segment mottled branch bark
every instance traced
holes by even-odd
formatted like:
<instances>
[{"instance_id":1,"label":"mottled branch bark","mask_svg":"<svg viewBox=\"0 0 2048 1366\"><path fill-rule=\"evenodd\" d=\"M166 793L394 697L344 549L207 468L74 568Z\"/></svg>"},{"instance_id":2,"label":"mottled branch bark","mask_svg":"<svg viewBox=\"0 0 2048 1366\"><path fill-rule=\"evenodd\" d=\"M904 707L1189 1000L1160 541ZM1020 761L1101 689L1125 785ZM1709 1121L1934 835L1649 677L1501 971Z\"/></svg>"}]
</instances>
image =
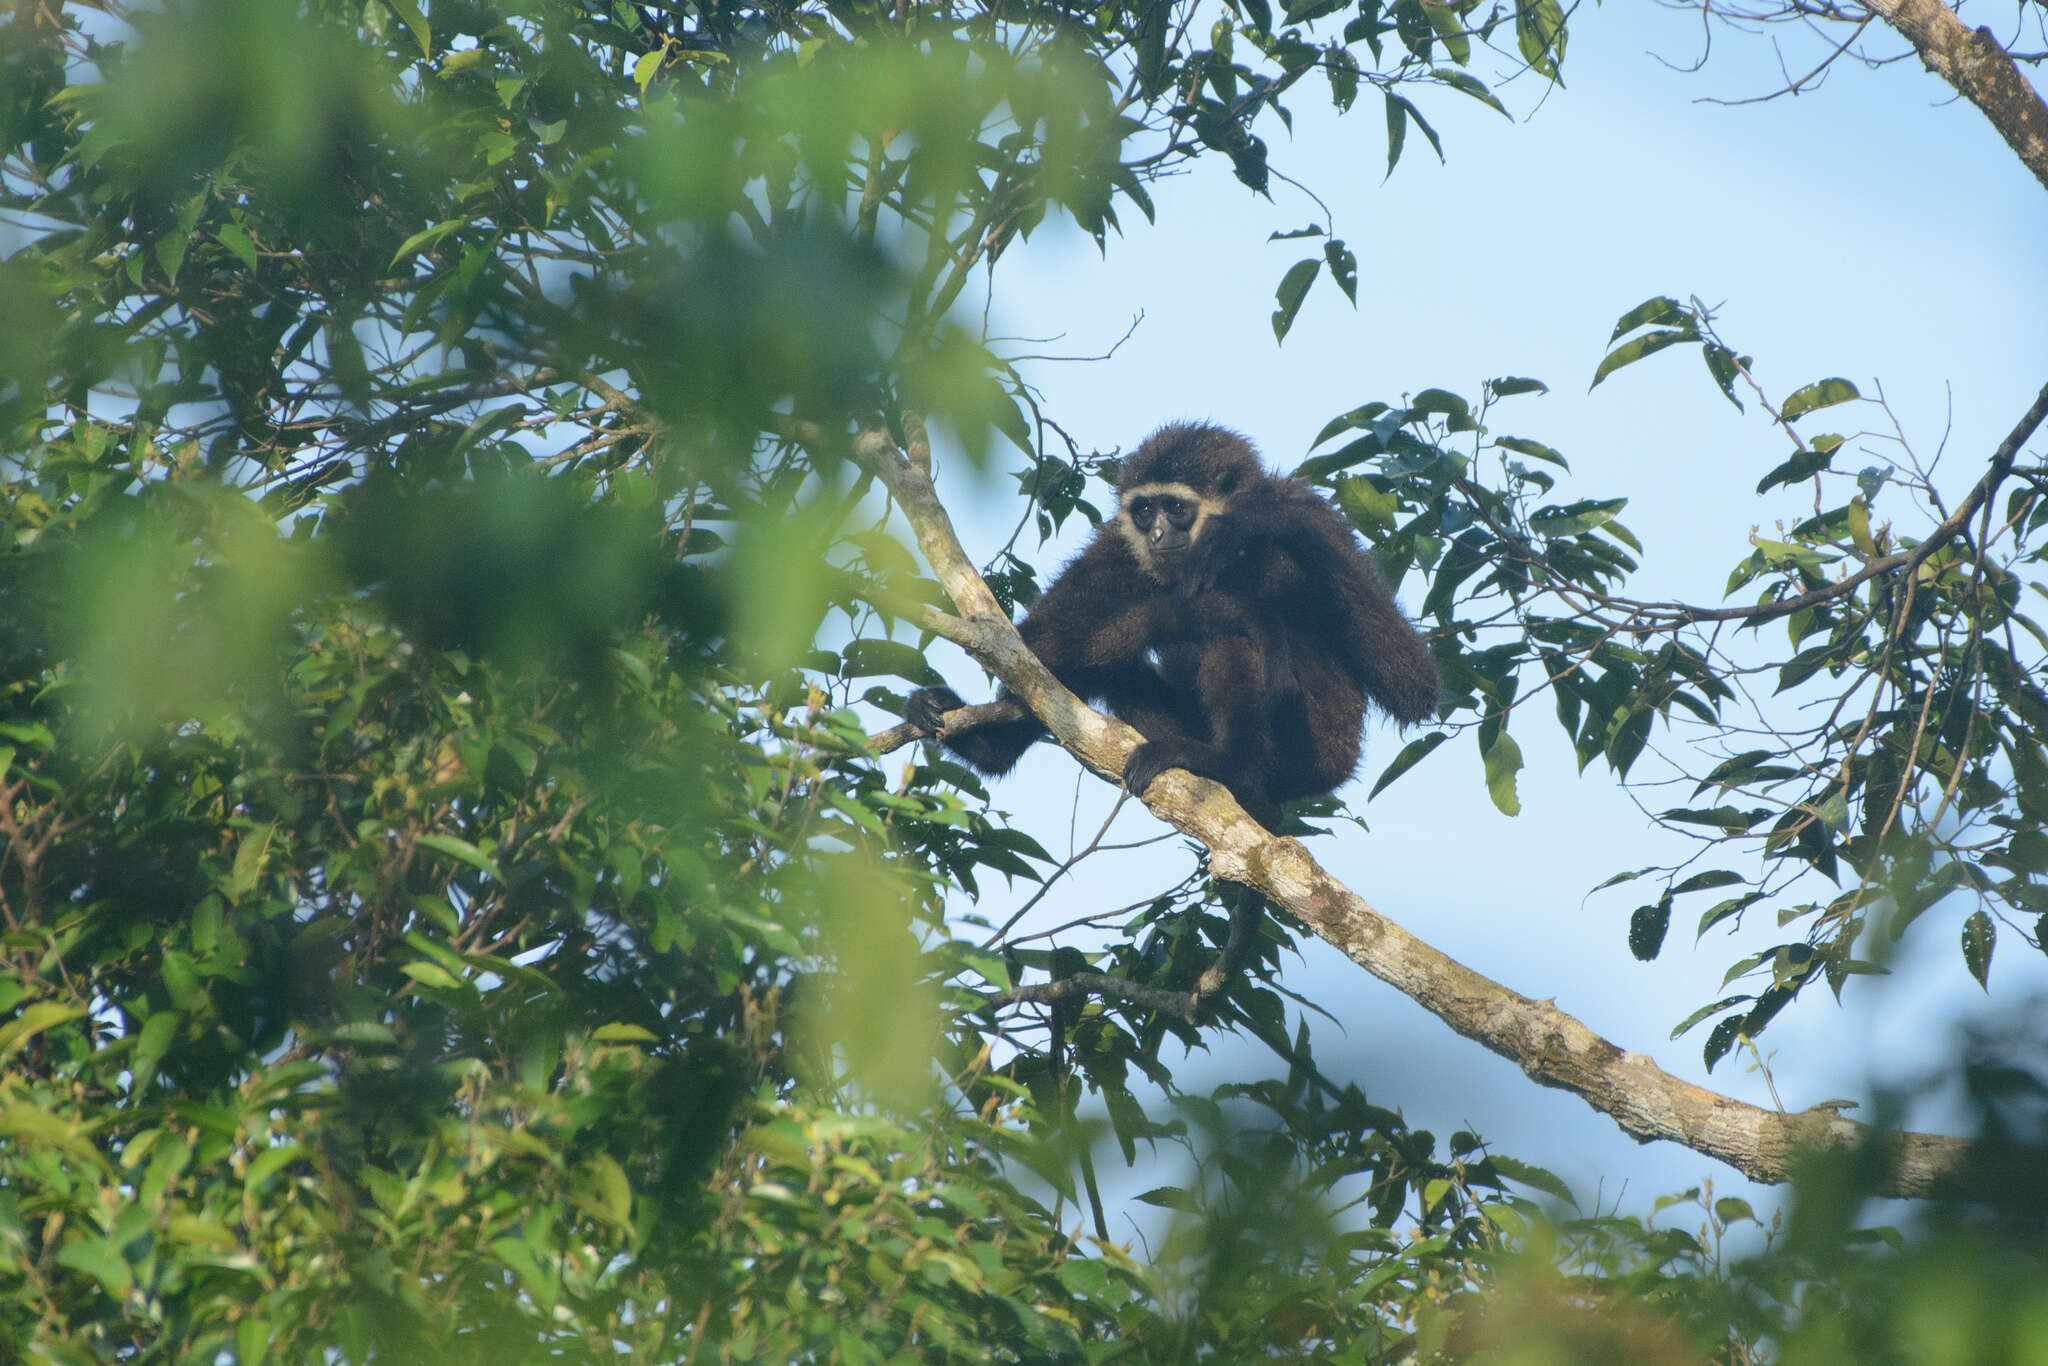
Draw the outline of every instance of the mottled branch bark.
<instances>
[{"instance_id":1,"label":"mottled branch bark","mask_svg":"<svg viewBox=\"0 0 2048 1366\"><path fill-rule=\"evenodd\" d=\"M1988 28L1969 29L1942 0L1865 0L1867 6L1910 42L1926 66L1979 108L2026 166L2048 188L2048 107Z\"/></svg>"},{"instance_id":2,"label":"mottled branch bark","mask_svg":"<svg viewBox=\"0 0 2048 1366\"><path fill-rule=\"evenodd\" d=\"M1639 1141L1673 1140L1764 1183L1786 1182L1803 1151L1857 1148L1877 1141L1890 1162L1877 1193L1906 1198L1957 1195L2004 1202L2048 1202L2048 1161L2039 1150L1995 1151L1966 1139L1926 1133L1878 1134L1822 1105L1794 1114L1772 1112L1666 1074L1649 1056L1620 1048L1547 1000L1532 1000L1458 963L1388 920L1326 871L1297 840L1268 834L1217 784L1175 769L1150 785L1145 802L1156 815L1209 846L1214 875L1256 889L1372 974L1416 1001L1458 1033L1513 1061L1535 1082L1577 1094ZM1044 721L1060 744L1113 783L1138 735L1081 704L1027 650L960 546L924 470L910 463L885 432L866 432L854 444L899 502L928 561L964 616L929 613L928 627L960 644L991 670ZM1100 982L1030 988L1030 1000L1078 991L1109 995Z\"/></svg>"}]
</instances>

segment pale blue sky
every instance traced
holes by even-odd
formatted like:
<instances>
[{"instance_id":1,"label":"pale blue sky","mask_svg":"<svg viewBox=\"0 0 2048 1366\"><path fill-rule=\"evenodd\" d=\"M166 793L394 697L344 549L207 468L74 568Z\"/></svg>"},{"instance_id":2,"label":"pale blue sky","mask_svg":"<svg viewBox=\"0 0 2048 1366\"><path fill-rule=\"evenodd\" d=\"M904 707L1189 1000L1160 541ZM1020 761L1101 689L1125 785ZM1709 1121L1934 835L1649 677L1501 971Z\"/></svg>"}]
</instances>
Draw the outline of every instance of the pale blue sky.
<instances>
[{"instance_id":1,"label":"pale blue sky","mask_svg":"<svg viewBox=\"0 0 2048 1366\"><path fill-rule=\"evenodd\" d=\"M1750 355L1774 399L1828 374L1882 389L1923 457L1948 444L1944 484L1961 490L2048 377L2048 197L1977 113L1909 59L1875 72L1845 65L1814 95L1734 108L1697 102L1765 92L1777 77L1767 39L1722 32L1702 73L1670 71L1698 55L1698 18L1652 5L1580 9L1561 91L1517 125L1447 90L1419 103L1445 139L1443 167L1416 132L1390 181L1377 101L1338 121L1306 84L1295 97L1296 137L1265 128L1276 166L1315 188L1362 262L1357 310L1321 281L1282 347L1267 324L1279 275L1316 244L1264 239L1326 215L1277 180L1270 205L1244 191L1221 162L1157 187L1158 228L1132 214L1104 260L1080 234L1048 226L1000 263L991 325L997 334L1064 340L1017 349L1099 355L1141 310L1146 320L1111 361L1029 366L1051 412L1087 446L1128 446L1171 417L1208 417L1247 432L1276 467L1291 468L1327 419L1356 404L1440 385L1472 396L1489 376L1535 375L1554 390L1498 409L1493 427L1543 440L1571 458L1573 496L1628 496L1624 520L1647 546L1637 592L1715 602L1752 526L1799 515L1798 499L1750 492L1787 450L1782 436L1717 396L1692 350L1667 352L1585 391L1616 316L1652 294L1695 295L1720 308L1723 335ZM1671 1071L1763 1105L1764 1083L1733 1056L1708 1077L1698 1061L1704 1027L1672 1043L1671 1027L1718 994L1726 965L1776 935L1767 921L1694 948L1682 908L1660 960L1640 965L1624 946L1630 893L1585 894L1612 872L1675 857L1600 767L1579 778L1544 706L1519 719L1524 813L1512 821L1493 810L1470 738L1451 743L1363 812L1373 830L1314 841L1315 854L1383 912L1443 950L1527 995L1544 996ZM1709 1176L1723 1193L1753 1193L1732 1171L1672 1144L1640 1149L1576 1098L1540 1088L1317 943L1287 980L1342 1021L1318 1034L1325 1066L1440 1134L1469 1125L1515 1154L1559 1170L1585 1197L1627 1182L1631 1208ZM1838 1009L1819 994L1783 1015L1763 1038L1786 1106L1867 1094L1870 1078L1900 1082L1939 1057L1942 1023L1974 1010L2014 1010L2048 984L2048 962L2012 937L2000 946L1987 1003L1955 951L1959 917L1931 913L1914 930L1932 945L1910 972ZM1052 846L1078 791L1084 841L1115 795L1047 745L993 793ZM1188 863L1172 840L1051 896L1034 921L1048 926L1168 884ZM939 484L973 555L986 556L1015 522L1014 484L980 484L956 461ZM1225 1045L1188 1068L1232 1076L1269 1067L1257 1045ZM956 656L935 658L970 699L985 696L977 670ZM1377 723L1368 736L1367 780L1401 743ZM1123 839L1161 828L1135 806L1118 820ZM1542 93L1527 79L1502 92L1519 115ZM1080 543L1073 529L1037 561L1048 570ZM1877 508L1911 526L1902 498L1888 493ZM998 884L981 909L1006 916Z\"/></svg>"}]
</instances>

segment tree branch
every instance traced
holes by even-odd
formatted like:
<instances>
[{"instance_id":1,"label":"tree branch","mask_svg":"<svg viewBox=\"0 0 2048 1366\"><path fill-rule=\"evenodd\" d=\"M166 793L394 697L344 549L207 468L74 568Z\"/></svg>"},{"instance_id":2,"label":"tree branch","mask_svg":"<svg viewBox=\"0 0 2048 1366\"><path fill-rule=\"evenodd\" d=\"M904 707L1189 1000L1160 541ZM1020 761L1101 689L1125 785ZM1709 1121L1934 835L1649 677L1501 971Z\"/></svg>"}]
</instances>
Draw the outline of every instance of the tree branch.
<instances>
[{"instance_id":1,"label":"tree branch","mask_svg":"<svg viewBox=\"0 0 2048 1366\"><path fill-rule=\"evenodd\" d=\"M1906 38L1921 56L1923 63L1979 108L2026 166L2048 188L2048 108L1988 28L1969 29L1942 0L1867 0L1868 7Z\"/></svg>"},{"instance_id":2,"label":"tree branch","mask_svg":"<svg viewBox=\"0 0 2048 1366\"><path fill-rule=\"evenodd\" d=\"M943 714L938 738L943 739L958 732L987 724L1021 720L1031 713L1014 698L1004 697L988 703L962 707ZM886 754L926 737L917 727L905 722L877 733L869 739L879 753Z\"/></svg>"},{"instance_id":3,"label":"tree branch","mask_svg":"<svg viewBox=\"0 0 2048 1366\"><path fill-rule=\"evenodd\" d=\"M1765 1110L1664 1073L1647 1055L1621 1049L1549 1001L1534 1001L1465 967L1383 917L1324 869L1296 839L1272 836L1246 815L1222 785L1171 769L1149 788L1144 802L1156 815L1209 846L1213 875L1254 888L1374 975L1428 1009L1458 1033L1515 1062L1533 1081L1575 1093L1639 1141L1671 1139L1765 1183L1785 1182L1802 1150L1856 1148L1877 1140L1890 1163L1878 1194L1915 1198L1951 1193L1999 1201L2048 1202L2048 1163L2038 1151L1996 1152L1965 1139L1924 1133L1881 1133L1841 1117L1826 1104L1795 1114ZM1114 782L1137 733L1085 707L1026 648L962 549L924 471L910 464L885 431L867 430L852 439L854 448L896 497L935 573L964 615L934 618L1043 720L1059 742L1097 773ZM1015 994L1015 999L1055 999L1078 991L1140 999L1123 987L1072 978ZM1988 472L1969 506L1980 504L1997 481ZM831 434L808 423L803 436L823 440Z\"/></svg>"},{"instance_id":4,"label":"tree branch","mask_svg":"<svg viewBox=\"0 0 2048 1366\"><path fill-rule=\"evenodd\" d=\"M1901 568L1910 572L1941 546L1959 534L2010 473L2018 451L2048 417L2048 384L2044 384L2031 406L1996 449L1984 475L1956 509L1911 550L1874 559L1841 582L1775 602L1736 608L1704 608L1681 604L1639 604L1638 610L1668 613L1680 625L1714 621L1739 621L1752 626L1844 595L1879 573Z\"/></svg>"}]
</instances>

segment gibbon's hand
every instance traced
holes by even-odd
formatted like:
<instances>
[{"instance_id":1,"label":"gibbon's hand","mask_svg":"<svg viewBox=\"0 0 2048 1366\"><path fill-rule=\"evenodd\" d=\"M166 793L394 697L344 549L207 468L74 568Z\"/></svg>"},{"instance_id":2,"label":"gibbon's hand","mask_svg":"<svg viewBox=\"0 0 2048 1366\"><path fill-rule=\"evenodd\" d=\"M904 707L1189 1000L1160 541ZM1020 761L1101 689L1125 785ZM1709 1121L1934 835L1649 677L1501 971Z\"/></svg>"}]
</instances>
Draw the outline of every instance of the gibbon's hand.
<instances>
[{"instance_id":1,"label":"gibbon's hand","mask_svg":"<svg viewBox=\"0 0 2048 1366\"><path fill-rule=\"evenodd\" d=\"M1233 581L1241 577L1251 549L1250 538L1220 526L1207 532L1190 547L1174 582L1178 591L1187 596L1198 596L1229 588Z\"/></svg>"},{"instance_id":2,"label":"gibbon's hand","mask_svg":"<svg viewBox=\"0 0 2048 1366\"><path fill-rule=\"evenodd\" d=\"M904 715L906 721L928 737L935 738L939 735L944 713L964 707L964 701L950 688L941 686L916 690L909 696Z\"/></svg>"}]
</instances>

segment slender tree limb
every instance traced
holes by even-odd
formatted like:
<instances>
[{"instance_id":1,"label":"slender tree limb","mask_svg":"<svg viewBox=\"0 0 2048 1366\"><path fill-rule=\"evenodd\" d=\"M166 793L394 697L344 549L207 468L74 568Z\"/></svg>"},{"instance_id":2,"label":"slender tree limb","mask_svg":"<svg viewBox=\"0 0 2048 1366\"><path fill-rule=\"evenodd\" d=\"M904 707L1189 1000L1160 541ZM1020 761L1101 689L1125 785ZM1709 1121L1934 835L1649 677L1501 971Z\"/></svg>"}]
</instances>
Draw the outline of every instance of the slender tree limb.
<instances>
[{"instance_id":1,"label":"slender tree limb","mask_svg":"<svg viewBox=\"0 0 2048 1366\"><path fill-rule=\"evenodd\" d=\"M1022 987L992 998L993 1003L1050 1003L1088 996L1119 999L1150 1009L1174 1015L1192 1024L1196 1022L1200 1005L1205 998L1200 991L1179 991L1152 986L1097 972L1078 972L1047 983Z\"/></svg>"},{"instance_id":2,"label":"slender tree limb","mask_svg":"<svg viewBox=\"0 0 2048 1366\"><path fill-rule=\"evenodd\" d=\"M1988 28L1969 29L1942 0L1866 0L1869 9L1879 15L1913 45L1926 66L1979 108L2037 179L2048 188L2048 107Z\"/></svg>"},{"instance_id":3,"label":"slender tree limb","mask_svg":"<svg viewBox=\"0 0 2048 1366\"><path fill-rule=\"evenodd\" d=\"M966 706L944 713L941 719L941 728L936 738L943 739L962 730L975 728L980 725L1025 719L1031 713L1014 698L1004 697L988 703ZM879 732L869 738L878 753L886 754L927 737L917 727L905 722Z\"/></svg>"},{"instance_id":4,"label":"slender tree limb","mask_svg":"<svg viewBox=\"0 0 2048 1366\"><path fill-rule=\"evenodd\" d=\"M1647 1056L1618 1047L1554 1004L1528 998L1460 964L1390 921L1323 869L1296 839L1273 836L1248 817L1222 785L1172 769L1149 787L1145 804L1165 821L1208 845L1214 875L1254 888L1374 975L1424 1006L1456 1031L1517 1064L1533 1081L1577 1094L1639 1141L1670 1140L1728 1164L1761 1183L1786 1182L1802 1151L1856 1149L1877 1141L1889 1165L1876 1193L1911 1198L1953 1194L1999 1201L2048 1202L2048 1162L2038 1150L1997 1150L1962 1138L1924 1133L1881 1133L1837 1115L1831 1103L1791 1115L1751 1105L1667 1074ZM931 616L1039 715L1062 745L1101 775L1115 782L1137 733L1093 711L1064 689L1026 648L959 544L924 471L909 463L885 431L864 431L852 443L900 503L932 568L962 611L962 617ZM1087 974L1020 992L1014 999L1053 999L1082 990L1137 1000L1127 982L1110 988ZM1987 474L1970 506L1981 503L1997 482Z\"/></svg>"},{"instance_id":5,"label":"slender tree limb","mask_svg":"<svg viewBox=\"0 0 2048 1366\"><path fill-rule=\"evenodd\" d=\"M1912 569L1961 532L2009 474L2019 450L2048 417L2048 384L2044 384L2032 405L1996 449L1984 475L1964 499L1929 535L1908 551L1872 559L1839 583L1774 602L1745 607L1707 608L1678 603L1633 603L1635 611L1657 614L1678 625L1731 620L1755 625L1845 595L1872 577L1894 569Z\"/></svg>"}]
</instances>

